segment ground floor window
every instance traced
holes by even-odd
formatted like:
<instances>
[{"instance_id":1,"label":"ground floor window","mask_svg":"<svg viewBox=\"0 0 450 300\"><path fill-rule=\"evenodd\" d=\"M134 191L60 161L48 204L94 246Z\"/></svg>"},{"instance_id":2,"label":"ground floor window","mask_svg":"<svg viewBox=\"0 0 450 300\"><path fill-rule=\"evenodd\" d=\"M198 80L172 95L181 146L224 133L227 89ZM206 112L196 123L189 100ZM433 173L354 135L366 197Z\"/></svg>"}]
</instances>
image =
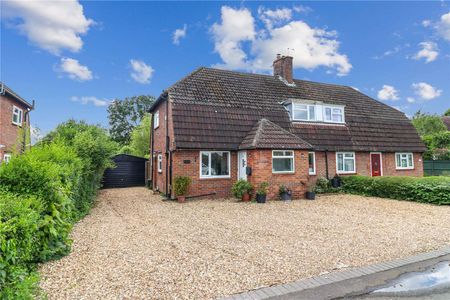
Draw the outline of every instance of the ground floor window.
<instances>
[{"instance_id":1,"label":"ground floor window","mask_svg":"<svg viewBox=\"0 0 450 300\"><path fill-rule=\"evenodd\" d=\"M275 149L272 153L272 172L275 173L294 173L294 151L276 150Z\"/></svg>"},{"instance_id":2,"label":"ground floor window","mask_svg":"<svg viewBox=\"0 0 450 300\"><path fill-rule=\"evenodd\" d=\"M346 173L356 173L355 154L354 152L336 152L336 165L337 173L345 174Z\"/></svg>"},{"instance_id":3,"label":"ground floor window","mask_svg":"<svg viewBox=\"0 0 450 300\"><path fill-rule=\"evenodd\" d=\"M200 151L200 178L226 178L230 177L230 152L226 151Z\"/></svg>"},{"instance_id":4,"label":"ground floor window","mask_svg":"<svg viewBox=\"0 0 450 300\"><path fill-rule=\"evenodd\" d=\"M157 159L157 163L158 173L162 173L162 154L158 154Z\"/></svg>"},{"instance_id":5,"label":"ground floor window","mask_svg":"<svg viewBox=\"0 0 450 300\"><path fill-rule=\"evenodd\" d=\"M315 157L315 153L313 152L309 152L308 155L309 171L309 175L314 175L316 174Z\"/></svg>"},{"instance_id":6,"label":"ground floor window","mask_svg":"<svg viewBox=\"0 0 450 300\"><path fill-rule=\"evenodd\" d=\"M9 162L11 158L11 154L8 153L4 154L4 155L3 159L5 163L8 163Z\"/></svg>"},{"instance_id":7,"label":"ground floor window","mask_svg":"<svg viewBox=\"0 0 450 300\"><path fill-rule=\"evenodd\" d=\"M396 160L396 169L412 169L414 168L413 155L412 153L397 153L395 154Z\"/></svg>"}]
</instances>

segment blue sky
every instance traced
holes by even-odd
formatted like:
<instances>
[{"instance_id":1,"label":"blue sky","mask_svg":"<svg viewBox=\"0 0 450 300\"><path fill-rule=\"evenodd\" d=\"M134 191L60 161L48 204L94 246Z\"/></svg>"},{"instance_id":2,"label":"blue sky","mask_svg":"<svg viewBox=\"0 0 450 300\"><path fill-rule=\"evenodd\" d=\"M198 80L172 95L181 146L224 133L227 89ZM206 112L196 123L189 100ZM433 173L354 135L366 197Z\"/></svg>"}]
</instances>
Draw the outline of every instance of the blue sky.
<instances>
[{"instance_id":1,"label":"blue sky","mask_svg":"<svg viewBox=\"0 0 450 300\"><path fill-rule=\"evenodd\" d=\"M1 80L27 100L36 100L36 109L32 114L32 123L45 133L70 117L107 126L106 105L113 99L142 94L159 95L162 90L200 66L211 66L235 70L270 74L272 57L277 53L294 55L294 78L348 85L401 110L410 116L419 109L427 112L440 114L450 106L450 2L287 2L120 2L94 1L80 2L72 0L61 3L2 1L1 44Z\"/></svg>"}]
</instances>

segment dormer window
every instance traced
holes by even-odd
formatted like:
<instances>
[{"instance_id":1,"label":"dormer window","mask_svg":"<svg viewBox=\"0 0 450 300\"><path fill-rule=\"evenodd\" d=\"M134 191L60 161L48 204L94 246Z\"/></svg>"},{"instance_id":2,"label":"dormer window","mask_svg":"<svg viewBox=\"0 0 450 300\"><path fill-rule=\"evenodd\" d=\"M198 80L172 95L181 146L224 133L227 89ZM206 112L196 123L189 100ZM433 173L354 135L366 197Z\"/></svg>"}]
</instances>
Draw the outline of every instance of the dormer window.
<instances>
[{"instance_id":1,"label":"dormer window","mask_svg":"<svg viewBox=\"0 0 450 300\"><path fill-rule=\"evenodd\" d=\"M342 105L326 104L322 102L318 102L307 100L301 101L290 101L285 104L286 109L289 111L292 121L311 122L339 123L345 123L344 108Z\"/></svg>"},{"instance_id":2,"label":"dormer window","mask_svg":"<svg viewBox=\"0 0 450 300\"><path fill-rule=\"evenodd\" d=\"M325 122L342 123L344 122L344 111L343 107L329 106L324 106L324 120Z\"/></svg>"},{"instance_id":3,"label":"dormer window","mask_svg":"<svg viewBox=\"0 0 450 300\"><path fill-rule=\"evenodd\" d=\"M293 120L308 121L315 121L316 119L316 108L314 104L302 104L294 103L293 106Z\"/></svg>"}]
</instances>

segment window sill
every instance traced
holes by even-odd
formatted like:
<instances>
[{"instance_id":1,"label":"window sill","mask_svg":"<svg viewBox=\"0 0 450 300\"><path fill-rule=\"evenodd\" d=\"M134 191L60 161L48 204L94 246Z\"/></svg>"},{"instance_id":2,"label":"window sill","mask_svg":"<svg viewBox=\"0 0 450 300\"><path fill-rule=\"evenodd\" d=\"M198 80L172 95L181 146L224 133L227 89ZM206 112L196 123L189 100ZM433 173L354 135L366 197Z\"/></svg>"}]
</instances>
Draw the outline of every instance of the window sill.
<instances>
[{"instance_id":1,"label":"window sill","mask_svg":"<svg viewBox=\"0 0 450 300\"><path fill-rule=\"evenodd\" d=\"M407 167L409 168L396 168L397 171L402 171L413 170L416 168L412 167Z\"/></svg>"},{"instance_id":2,"label":"window sill","mask_svg":"<svg viewBox=\"0 0 450 300\"><path fill-rule=\"evenodd\" d=\"M314 171L314 173L308 173L308 175L312 176L316 176L317 175Z\"/></svg>"},{"instance_id":3,"label":"window sill","mask_svg":"<svg viewBox=\"0 0 450 300\"><path fill-rule=\"evenodd\" d=\"M338 172L335 174L340 175L357 175L357 173L355 172Z\"/></svg>"},{"instance_id":4,"label":"window sill","mask_svg":"<svg viewBox=\"0 0 450 300\"><path fill-rule=\"evenodd\" d=\"M13 125L20 127L22 127L22 124L18 123L16 123L12 122Z\"/></svg>"},{"instance_id":5,"label":"window sill","mask_svg":"<svg viewBox=\"0 0 450 300\"><path fill-rule=\"evenodd\" d=\"M213 177L200 177L200 180L207 180L222 179L231 179L231 176L215 176Z\"/></svg>"},{"instance_id":6,"label":"window sill","mask_svg":"<svg viewBox=\"0 0 450 300\"><path fill-rule=\"evenodd\" d=\"M295 171L277 172L272 171L272 174L295 174Z\"/></svg>"}]
</instances>

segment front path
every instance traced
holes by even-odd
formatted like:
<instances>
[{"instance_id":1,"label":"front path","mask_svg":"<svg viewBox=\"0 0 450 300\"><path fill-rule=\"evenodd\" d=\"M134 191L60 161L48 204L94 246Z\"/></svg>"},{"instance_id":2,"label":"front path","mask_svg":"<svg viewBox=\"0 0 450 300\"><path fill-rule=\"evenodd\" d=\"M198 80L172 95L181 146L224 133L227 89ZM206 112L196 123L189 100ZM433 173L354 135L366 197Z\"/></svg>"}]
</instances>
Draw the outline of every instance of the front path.
<instances>
[{"instance_id":1,"label":"front path","mask_svg":"<svg viewBox=\"0 0 450 300\"><path fill-rule=\"evenodd\" d=\"M76 225L71 236L74 240L72 254L59 260L47 263L40 268L42 278L41 287L48 293L49 299L153 299L182 298L197 299L212 298L233 294L260 287L289 282L345 267L367 265L438 248L450 242L450 208L400 201L344 195L321 196L315 201L270 202L263 205L252 203L238 203L233 200L198 200L183 204L165 202L145 188L102 190L96 205L88 216Z\"/></svg>"}]
</instances>

